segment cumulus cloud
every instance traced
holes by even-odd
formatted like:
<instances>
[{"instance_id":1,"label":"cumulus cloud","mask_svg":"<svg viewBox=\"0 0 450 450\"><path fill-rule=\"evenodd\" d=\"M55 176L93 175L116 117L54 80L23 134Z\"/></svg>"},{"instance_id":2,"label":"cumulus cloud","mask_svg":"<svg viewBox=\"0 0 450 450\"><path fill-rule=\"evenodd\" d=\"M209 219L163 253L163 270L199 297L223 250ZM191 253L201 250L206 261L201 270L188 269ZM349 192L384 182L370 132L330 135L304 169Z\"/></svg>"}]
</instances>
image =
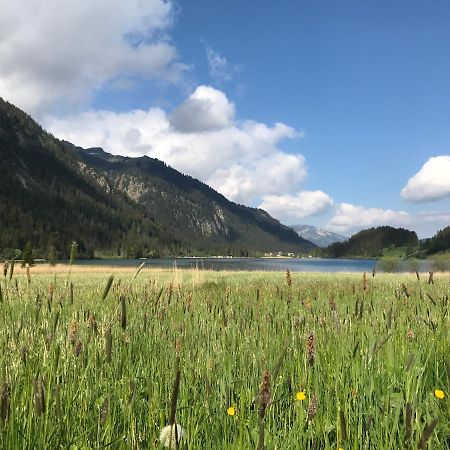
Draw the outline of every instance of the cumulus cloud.
<instances>
[{"instance_id":1,"label":"cumulus cloud","mask_svg":"<svg viewBox=\"0 0 450 450\"><path fill-rule=\"evenodd\" d=\"M301 191L294 195L265 195L259 208L263 209L273 216L280 219L299 219L324 213L330 209L333 205L333 199L327 194L319 190L314 191Z\"/></svg>"},{"instance_id":2,"label":"cumulus cloud","mask_svg":"<svg viewBox=\"0 0 450 450\"><path fill-rule=\"evenodd\" d=\"M424 211L412 213L394 210L377 208L367 208L347 203L340 203L336 209L335 214L325 227L331 231L344 234L349 235L366 228L387 225L395 227L401 227L416 231L420 238L428 238L432 236L440 229L444 228L450 224L450 212L446 211Z\"/></svg>"},{"instance_id":3,"label":"cumulus cloud","mask_svg":"<svg viewBox=\"0 0 450 450\"><path fill-rule=\"evenodd\" d=\"M401 196L406 200L414 202L424 202L436 200L450 196L450 155L443 155L441 156L431 157L415 175L409 179L406 185L401 192Z\"/></svg>"},{"instance_id":4,"label":"cumulus cloud","mask_svg":"<svg viewBox=\"0 0 450 450\"><path fill-rule=\"evenodd\" d=\"M178 61L176 48L172 45L167 33L173 21L174 11L170 0L130 0L126 2L119 0L78 0L74 2L24 0L19 2L12 0L2 0L0 20L0 95L29 112L37 114L47 112L53 108L73 110L87 103L94 91L102 87L109 81L116 81L118 86L121 79L160 80L169 83L176 83L181 79L186 67Z\"/></svg>"},{"instance_id":5,"label":"cumulus cloud","mask_svg":"<svg viewBox=\"0 0 450 450\"><path fill-rule=\"evenodd\" d=\"M234 104L230 102L224 93L209 86L198 86L195 90L183 103L174 109L170 119L172 126L177 130L183 132L200 132L204 131L219 130L231 126L233 122L235 111Z\"/></svg>"},{"instance_id":6,"label":"cumulus cloud","mask_svg":"<svg viewBox=\"0 0 450 450\"><path fill-rule=\"evenodd\" d=\"M218 52L214 50L209 46L206 46L206 54L209 71L211 78L217 83L221 83L226 82L232 80L235 75L240 71L240 66L236 64L229 62L226 57L223 56Z\"/></svg>"},{"instance_id":7,"label":"cumulus cloud","mask_svg":"<svg viewBox=\"0 0 450 450\"><path fill-rule=\"evenodd\" d=\"M335 214L326 226L327 229L339 233L348 233L348 232L376 226L387 225L398 227L405 227L411 225L412 221L411 214L403 211L397 211L389 209L373 208L367 208L349 203L340 203L337 208Z\"/></svg>"},{"instance_id":8,"label":"cumulus cloud","mask_svg":"<svg viewBox=\"0 0 450 450\"><path fill-rule=\"evenodd\" d=\"M100 146L111 153L134 156L146 155L160 159L178 170L202 180L232 200L248 204L254 203L264 196L298 191L307 174L306 163L302 155L285 153L280 147L280 141L302 137L301 133L282 123L276 123L272 126L250 120L237 122L234 117L234 106L221 91L207 86L199 86L193 94L170 114L159 108L151 108L147 110L136 110L118 113L109 111L90 111L63 118L46 117L46 126L55 136L85 147Z\"/></svg>"}]
</instances>

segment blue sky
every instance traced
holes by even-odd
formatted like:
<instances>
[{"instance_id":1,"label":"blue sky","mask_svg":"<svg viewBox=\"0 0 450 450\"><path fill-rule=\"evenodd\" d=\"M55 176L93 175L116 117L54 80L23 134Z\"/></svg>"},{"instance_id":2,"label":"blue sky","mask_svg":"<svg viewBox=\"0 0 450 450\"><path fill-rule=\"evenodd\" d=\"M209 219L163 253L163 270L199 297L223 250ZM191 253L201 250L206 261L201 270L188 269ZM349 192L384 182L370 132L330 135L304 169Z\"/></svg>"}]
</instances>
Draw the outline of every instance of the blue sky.
<instances>
[{"instance_id":1,"label":"blue sky","mask_svg":"<svg viewBox=\"0 0 450 450\"><path fill-rule=\"evenodd\" d=\"M167 2L162 0L136 1L83 0L56 10L51 0L42 4L30 0L26 12L9 0L0 0L0 24L6 32L0 42L0 95L28 111L56 135L83 146L100 145L110 152L138 156L144 154L162 159L183 172L198 177L233 200L253 206L261 206L285 223L310 223L348 235L368 226L387 224L415 229L423 238L450 224L450 26L450 3L442 1L331 1L323 2L223 1ZM10 22L18 25L10 37L7 26Z\"/></svg>"}]
</instances>

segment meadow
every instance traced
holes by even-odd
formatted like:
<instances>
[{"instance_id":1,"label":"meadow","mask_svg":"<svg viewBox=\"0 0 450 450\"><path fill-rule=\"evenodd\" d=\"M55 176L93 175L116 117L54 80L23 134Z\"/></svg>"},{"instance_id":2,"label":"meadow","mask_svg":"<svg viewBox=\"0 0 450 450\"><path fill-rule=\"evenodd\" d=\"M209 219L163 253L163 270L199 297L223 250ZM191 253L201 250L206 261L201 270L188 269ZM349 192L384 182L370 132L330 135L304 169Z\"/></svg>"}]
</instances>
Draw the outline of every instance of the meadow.
<instances>
[{"instance_id":1,"label":"meadow","mask_svg":"<svg viewBox=\"0 0 450 450\"><path fill-rule=\"evenodd\" d=\"M159 434L167 424L175 422L184 428L179 449L411 449L415 448L450 449L450 363L449 274L434 274L434 284L428 284L428 274L348 274L233 272L212 272L195 269L143 269L138 272L105 268L32 267L29 271L8 268L0 281L0 449L132 449L165 448Z\"/></svg>"}]
</instances>

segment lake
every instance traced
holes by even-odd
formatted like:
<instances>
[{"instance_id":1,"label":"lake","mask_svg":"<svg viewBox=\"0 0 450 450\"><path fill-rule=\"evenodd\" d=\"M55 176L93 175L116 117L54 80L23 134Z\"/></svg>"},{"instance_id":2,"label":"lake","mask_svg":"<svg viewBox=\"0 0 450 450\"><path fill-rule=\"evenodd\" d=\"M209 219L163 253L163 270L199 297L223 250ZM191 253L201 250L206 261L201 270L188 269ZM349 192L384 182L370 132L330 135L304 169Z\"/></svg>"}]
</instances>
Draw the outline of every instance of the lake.
<instances>
[{"instance_id":1,"label":"lake","mask_svg":"<svg viewBox=\"0 0 450 450\"><path fill-rule=\"evenodd\" d=\"M261 271L284 271L288 269L293 272L371 272L378 261L367 259L336 259L314 258L177 258L173 259L146 259L146 267L161 267L196 268L214 270L238 270ZM108 260L77 260L75 264L80 265L103 265L120 267L139 266L144 260L122 259L110 259ZM425 261L420 261L420 271L428 271L427 266Z\"/></svg>"}]
</instances>

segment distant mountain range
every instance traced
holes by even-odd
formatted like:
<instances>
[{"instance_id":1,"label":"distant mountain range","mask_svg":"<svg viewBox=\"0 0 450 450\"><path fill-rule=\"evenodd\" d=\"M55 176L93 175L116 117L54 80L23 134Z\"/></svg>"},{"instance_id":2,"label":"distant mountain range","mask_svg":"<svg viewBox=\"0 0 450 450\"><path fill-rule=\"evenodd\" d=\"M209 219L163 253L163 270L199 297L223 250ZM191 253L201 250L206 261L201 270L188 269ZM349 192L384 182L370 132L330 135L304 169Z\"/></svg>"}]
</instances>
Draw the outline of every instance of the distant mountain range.
<instances>
[{"instance_id":1,"label":"distant mountain range","mask_svg":"<svg viewBox=\"0 0 450 450\"><path fill-rule=\"evenodd\" d=\"M342 242L348 239L347 237L337 234L327 230L310 225L294 225L290 227L295 230L301 237L313 243L319 247L326 247L336 242Z\"/></svg>"},{"instance_id":2,"label":"distant mountain range","mask_svg":"<svg viewBox=\"0 0 450 450\"><path fill-rule=\"evenodd\" d=\"M209 255L214 254L244 256L257 255L266 252L307 252L317 247L263 211L234 203L205 184L177 171L158 160L146 157L133 158L111 155L100 148L84 149L57 139L45 131L29 116L11 104L0 99L0 256L11 253L12 249L23 249L29 240L38 255L45 255L49 252L65 257L72 241L77 241L81 256L100 256L141 257L179 255Z\"/></svg>"}]
</instances>

